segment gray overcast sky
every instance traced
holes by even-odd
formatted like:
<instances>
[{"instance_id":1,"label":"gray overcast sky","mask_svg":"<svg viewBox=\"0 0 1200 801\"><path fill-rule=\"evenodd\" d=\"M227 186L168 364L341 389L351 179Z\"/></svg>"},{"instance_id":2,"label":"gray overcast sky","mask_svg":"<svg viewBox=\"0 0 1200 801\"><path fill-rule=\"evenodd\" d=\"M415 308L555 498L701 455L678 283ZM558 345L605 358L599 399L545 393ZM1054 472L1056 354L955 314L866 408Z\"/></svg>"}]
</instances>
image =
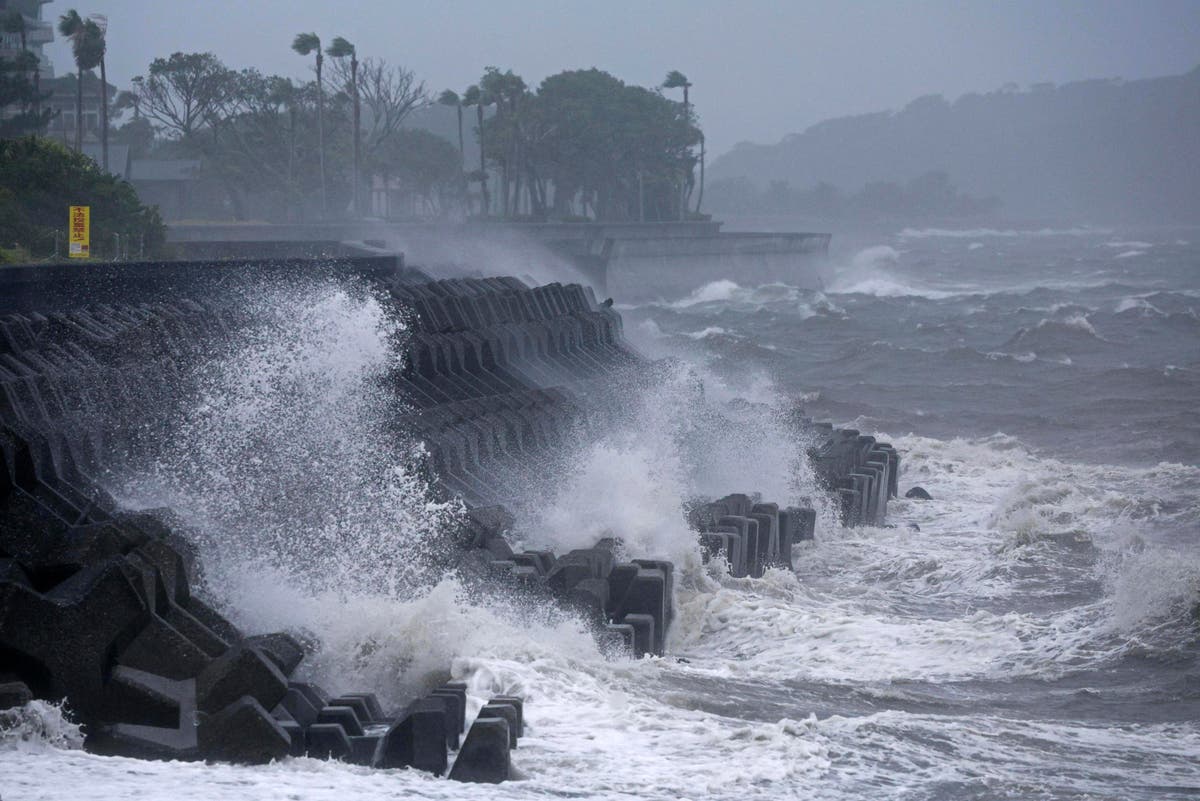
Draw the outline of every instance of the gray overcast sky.
<instances>
[{"instance_id":1,"label":"gray overcast sky","mask_svg":"<svg viewBox=\"0 0 1200 801\"><path fill-rule=\"evenodd\" d=\"M1200 63L1200 0L1010 0L992 3L951 0L916 2L792 2L692 0L520 0L54 0L44 13L55 18L68 8L109 15L109 77L123 86L155 57L177 51L212 51L233 67L254 66L269 72L308 78L308 62L290 52L293 34L314 29L326 41L339 34L356 43L361 56L377 55L410 68L433 89L466 87L489 65L513 69L532 85L561 69L598 66L633 84L654 85L670 68L685 71L694 85L692 97L708 136L711 155L718 155L740 141L772 142L831 116L897 108L921 94L941 93L952 99L968 91L990 91L1006 83L1062 82L1092 77L1138 78L1185 72ZM69 47L58 41L49 49L58 73L70 68Z\"/></svg>"}]
</instances>

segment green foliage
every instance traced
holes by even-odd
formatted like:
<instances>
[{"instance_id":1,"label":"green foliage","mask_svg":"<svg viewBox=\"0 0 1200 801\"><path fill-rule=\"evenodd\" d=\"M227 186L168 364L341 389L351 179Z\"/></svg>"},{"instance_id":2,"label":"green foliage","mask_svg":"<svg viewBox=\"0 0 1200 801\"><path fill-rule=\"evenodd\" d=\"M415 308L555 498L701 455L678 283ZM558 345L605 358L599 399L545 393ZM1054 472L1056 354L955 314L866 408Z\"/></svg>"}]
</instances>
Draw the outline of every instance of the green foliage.
<instances>
[{"instance_id":1,"label":"green foliage","mask_svg":"<svg viewBox=\"0 0 1200 801\"><path fill-rule=\"evenodd\" d=\"M319 37L314 33L301 33L296 35L291 48L300 55L307 56L315 51L320 54L321 44Z\"/></svg>"},{"instance_id":2,"label":"green foliage","mask_svg":"<svg viewBox=\"0 0 1200 801\"><path fill-rule=\"evenodd\" d=\"M106 53L106 45L103 31L95 21L83 19L75 9L70 9L60 17L58 28L59 33L72 41L72 53L78 70L83 71L93 69L100 65Z\"/></svg>"},{"instance_id":3,"label":"green foliage","mask_svg":"<svg viewBox=\"0 0 1200 801\"><path fill-rule=\"evenodd\" d=\"M55 231L66 231L69 205L91 206L93 252L102 254L115 233L144 243L147 255L156 255L163 249L166 231L155 208L143 206L130 185L102 171L90 158L74 152L52 140L34 137L0 141L0 247L23 249L38 256L48 256L54 247Z\"/></svg>"},{"instance_id":4,"label":"green foliage","mask_svg":"<svg viewBox=\"0 0 1200 801\"><path fill-rule=\"evenodd\" d=\"M186 54L177 52L165 59L156 59L150 64L147 75L135 77L133 81L141 112L151 118L168 136L182 140L190 137L202 126L212 124L227 103L236 97L240 88L238 76L211 53L198 53Z\"/></svg>"},{"instance_id":5,"label":"green foliage","mask_svg":"<svg viewBox=\"0 0 1200 801\"><path fill-rule=\"evenodd\" d=\"M0 14L0 30L9 33L17 34L23 36L27 33L27 28L23 14L18 9L11 8Z\"/></svg>"},{"instance_id":6,"label":"green foliage","mask_svg":"<svg viewBox=\"0 0 1200 801\"><path fill-rule=\"evenodd\" d=\"M549 77L531 94L518 76L489 68L480 84L481 101L496 104L496 112L485 124L485 153L502 171L502 198L524 187L531 197L531 206L539 216L575 214L578 206L598 219L613 220L679 220L684 191L696 160L691 148L698 143L701 135L686 107L645 88L627 85L608 73L595 69L568 71ZM503 210L511 213L518 204L505 200Z\"/></svg>"},{"instance_id":7,"label":"green foliage","mask_svg":"<svg viewBox=\"0 0 1200 801\"><path fill-rule=\"evenodd\" d=\"M688 80L684 74L676 70L671 70L667 75L662 85L665 88L671 89L689 87L692 85Z\"/></svg>"},{"instance_id":8,"label":"green foliage","mask_svg":"<svg viewBox=\"0 0 1200 801\"><path fill-rule=\"evenodd\" d=\"M330 46L326 48L326 55L332 58L341 58L355 55L355 47L349 41L340 36L333 39Z\"/></svg>"},{"instance_id":9,"label":"green foliage","mask_svg":"<svg viewBox=\"0 0 1200 801\"><path fill-rule=\"evenodd\" d=\"M401 129L376 152L371 167L386 180L394 177L399 179L401 194L408 196L412 209L442 215L462 202L465 189L465 177L462 172L460 154L455 146L443 138L427 131L415 129Z\"/></svg>"},{"instance_id":10,"label":"green foliage","mask_svg":"<svg viewBox=\"0 0 1200 801\"><path fill-rule=\"evenodd\" d=\"M51 96L48 92L39 94L30 76L37 68L36 57L29 53L20 53L16 59L0 59L0 109L6 112L0 116L0 139L29 134L43 131L53 117L53 111L47 108L39 108L39 103L46 101Z\"/></svg>"}]
</instances>

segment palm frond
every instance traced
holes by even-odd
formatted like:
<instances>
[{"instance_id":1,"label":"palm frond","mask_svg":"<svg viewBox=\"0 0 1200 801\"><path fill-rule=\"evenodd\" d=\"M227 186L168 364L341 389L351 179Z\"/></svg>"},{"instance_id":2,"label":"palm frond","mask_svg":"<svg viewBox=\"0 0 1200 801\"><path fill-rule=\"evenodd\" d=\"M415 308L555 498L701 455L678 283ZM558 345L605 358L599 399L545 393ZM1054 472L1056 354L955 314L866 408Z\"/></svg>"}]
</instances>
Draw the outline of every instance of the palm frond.
<instances>
[{"instance_id":1,"label":"palm frond","mask_svg":"<svg viewBox=\"0 0 1200 801\"><path fill-rule=\"evenodd\" d=\"M326 48L326 54L333 58L340 58L356 54L354 45L344 38L339 36L334 38L330 46Z\"/></svg>"},{"instance_id":2,"label":"palm frond","mask_svg":"<svg viewBox=\"0 0 1200 801\"><path fill-rule=\"evenodd\" d=\"M299 54L305 56L309 55L315 50L319 51L321 46L320 38L314 32L297 34L292 44L292 49Z\"/></svg>"},{"instance_id":3,"label":"palm frond","mask_svg":"<svg viewBox=\"0 0 1200 801\"><path fill-rule=\"evenodd\" d=\"M72 38L82 30L83 24L83 20L76 9L71 9L59 17L58 31L64 38Z\"/></svg>"},{"instance_id":4,"label":"palm frond","mask_svg":"<svg viewBox=\"0 0 1200 801\"><path fill-rule=\"evenodd\" d=\"M668 73L662 85L665 88L676 88L689 87L692 85L684 74L677 70L671 70Z\"/></svg>"}]
</instances>

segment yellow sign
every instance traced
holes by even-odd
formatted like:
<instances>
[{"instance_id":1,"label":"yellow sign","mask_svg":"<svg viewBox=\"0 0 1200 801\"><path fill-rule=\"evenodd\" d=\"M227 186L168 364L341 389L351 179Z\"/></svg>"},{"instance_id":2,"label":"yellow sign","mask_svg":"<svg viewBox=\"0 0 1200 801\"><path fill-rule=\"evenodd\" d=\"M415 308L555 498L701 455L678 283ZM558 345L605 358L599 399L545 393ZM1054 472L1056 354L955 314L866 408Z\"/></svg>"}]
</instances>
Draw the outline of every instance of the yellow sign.
<instances>
[{"instance_id":1,"label":"yellow sign","mask_svg":"<svg viewBox=\"0 0 1200 801\"><path fill-rule=\"evenodd\" d=\"M90 206L70 206L69 240L69 258L90 258Z\"/></svg>"}]
</instances>

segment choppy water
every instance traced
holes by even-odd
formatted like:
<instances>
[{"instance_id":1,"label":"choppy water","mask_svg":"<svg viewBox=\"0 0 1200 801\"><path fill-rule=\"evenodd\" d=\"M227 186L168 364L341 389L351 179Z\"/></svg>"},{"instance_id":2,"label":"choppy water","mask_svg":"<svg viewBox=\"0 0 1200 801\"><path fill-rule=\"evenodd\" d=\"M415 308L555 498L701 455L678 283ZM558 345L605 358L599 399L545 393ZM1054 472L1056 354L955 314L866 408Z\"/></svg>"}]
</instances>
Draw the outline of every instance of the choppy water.
<instances>
[{"instance_id":1,"label":"choppy water","mask_svg":"<svg viewBox=\"0 0 1200 801\"><path fill-rule=\"evenodd\" d=\"M497 788L466 787L417 775L296 759L265 768L147 763L85 755L52 709L29 709L25 740L0 750L0 795L7 798L430 798L1164 799L1200 795L1200 260L1200 231L907 231L840 239L837 276L823 293L721 282L679 299L624 310L627 332L645 351L688 360L633 405L606 441L575 457L558 492L520 511L527 540L569 548L612 530L640 550L673 557L684 567L668 658L609 662L573 620L510 604L467 603L453 579L398 592L391 576L334 587L295 581L304 568L276 558L272 578L214 566L208 579L252 628L305 627L325 643L307 670L334 690L367 685L397 700L451 664L477 700L501 691L525 695L529 730L513 760L525 778ZM311 441L329 445L339 432L372 433L377 397L329 416L311 380L294 404L286 375L328 375L327 364L344 365L330 392L343 399L385 365L393 327L375 304L328 289L286 302L320 310L331 323L292 349L273 349L295 338L284 319L204 369L201 416L188 416L187 439L129 487L207 520L213 551L223 548L220 534L262 503L276 462L295 461L297 440L320 419L335 429ZM762 580L735 580L701 568L678 513L681 496L755 488L781 503L812 496L808 474L772 410L800 399L813 416L882 433L905 455L901 490L920 483L936 500L892 504L893 528L842 530L822 514L816 544L797 553L795 575L774 571ZM424 505L404 447L383 454L351 445L344 452L371 510L412 539L433 531L451 510ZM210 483L186 480L235 461L247 441L276 442L260 464L240 467L235 485L247 487L231 508L213 507ZM286 513L272 525L306 531L307 542L378 542L382 528L367 521L325 526ZM263 364L292 365L263 388Z\"/></svg>"}]
</instances>

